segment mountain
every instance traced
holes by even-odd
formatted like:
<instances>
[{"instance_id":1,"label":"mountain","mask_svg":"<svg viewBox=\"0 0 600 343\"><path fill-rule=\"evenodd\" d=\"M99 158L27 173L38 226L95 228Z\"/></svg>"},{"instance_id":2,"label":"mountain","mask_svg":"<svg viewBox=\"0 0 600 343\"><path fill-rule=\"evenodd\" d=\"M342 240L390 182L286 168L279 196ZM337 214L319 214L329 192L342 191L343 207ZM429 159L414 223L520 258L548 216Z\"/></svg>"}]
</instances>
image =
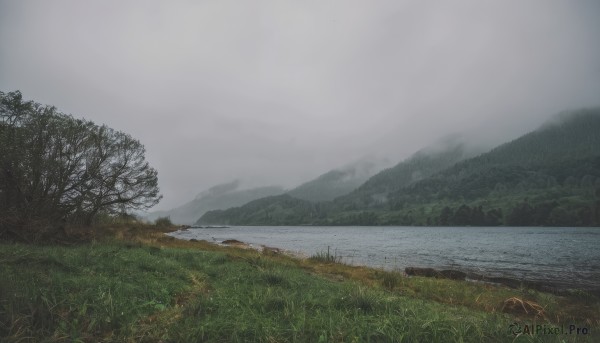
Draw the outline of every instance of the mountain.
<instances>
[{"instance_id":1,"label":"mountain","mask_svg":"<svg viewBox=\"0 0 600 343\"><path fill-rule=\"evenodd\" d=\"M369 158L364 158L341 168L332 170L287 192L291 196L296 198L314 202L325 201L329 201L340 196L348 194L357 188L372 176L388 162L371 157Z\"/></svg>"},{"instance_id":2,"label":"mountain","mask_svg":"<svg viewBox=\"0 0 600 343\"><path fill-rule=\"evenodd\" d=\"M289 197L281 198L260 199L239 208L207 214L200 219L212 223L246 224L251 219L253 225L274 225L286 217L285 224L354 225L498 225L591 226L600 224L600 107L564 113L538 129L472 158L462 144L449 145L435 151L428 149L416 153L410 158L373 176L354 191L338 198L313 204Z\"/></svg>"},{"instance_id":3,"label":"mountain","mask_svg":"<svg viewBox=\"0 0 600 343\"><path fill-rule=\"evenodd\" d=\"M387 202L390 194L409 185L424 179L438 172L447 168L468 157L475 155L476 150L467 146L460 138L454 137L440 142L434 146L423 149L417 152L406 160L399 163L393 167L383 170L370 178L363 184L355 190L347 195L335 199L335 203L339 206L358 208L368 208L382 204Z\"/></svg>"},{"instance_id":4,"label":"mountain","mask_svg":"<svg viewBox=\"0 0 600 343\"><path fill-rule=\"evenodd\" d=\"M243 205L254 200L283 194L287 193L283 188L276 186L263 187L243 190L239 190L240 182L236 180L228 183L217 185L197 195L195 199L179 207L166 211L156 211L147 215L145 219L153 221L160 217L169 217L175 224L193 224L206 212L214 210L226 209ZM300 199L313 202L331 200L336 197L350 192L361 184L388 162L374 157L365 157L359 160L337 169L328 172L287 192L291 196Z\"/></svg>"},{"instance_id":5,"label":"mountain","mask_svg":"<svg viewBox=\"0 0 600 343\"><path fill-rule=\"evenodd\" d=\"M158 211L150 213L146 217L147 220L153 221L160 217L170 217L171 221L178 224L192 224L198 220L203 214L209 211L229 208L242 205L253 200L275 195L282 194L285 190L278 186L270 186L239 190L239 181L234 181L229 183L218 185L211 188L198 194L195 199L179 207L166 211Z\"/></svg>"},{"instance_id":6,"label":"mountain","mask_svg":"<svg viewBox=\"0 0 600 343\"><path fill-rule=\"evenodd\" d=\"M413 200L416 196L434 199L444 198L453 199L475 199L489 196L495 191L499 191L517 193L526 190L551 188L557 185L570 186L580 186L582 182L591 188L596 179L600 177L597 163L600 156L600 109L587 109L563 114L559 119L548 123L537 130L512 141L499 146L487 153L464 161L417 183L410 187L398 191L392 196L397 200Z\"/></svg>"},{"instance_id":7,"label":"mountain","mask_svg":"<svg viewBox=\"0 0 600 343\"><path fill-rule=\"evenodd\" d=\"M378 223L391 223L411 225L501 225L588 226L600 223L600 211L597 192L600 186L600 108L567 112L532 132L495 148L489 152L463 161L429 177L390 194L388 205L379 208Z\"/></svg>"},{"instance_id":8,"label":"mountain","mask_svg":"<svg viewBox=\"0 0 600 343\"><path fill-rule=\"evenodd\" d=\"M266 197L252 201L242 206L221 210L210 211L205 214L195 223L199 225L210 224L233 225L262 225L267 222L270 225L295 225L302 224L305 218L310 218L315 211L315 205L308 201L294 198L288 194L282 194L282 195Z\"/></svg>"},{"instance_id":9,"label":"mountain","mask_svg":"<svg viewBox=\"0 0 600 343\"><path fill-rule=\"evenodd\" d=\"M443 169L463 159L471 153L460 140L454 139L450 141L445 141L443 145L421 150L405 161L399 163L395 166L384 170L367 179L368 171L373 170L374 162L363 160L340 169L331 171L312 181L306 183L291 191L287 192L286 196L272 197L256 200L238 208L233 208L221 211L212 211L205 214L196 224L249 225L284 225L313 223L326 221L326 214L333 212L342 207L348 208L367 207L372 203L378 203L391 192ZM366 180L362 185L358 184L359 179ZM314 203L319 198L332 201L322 201ZM298 219L293 222L292 218Z\"/></svg>"}]
</instances>

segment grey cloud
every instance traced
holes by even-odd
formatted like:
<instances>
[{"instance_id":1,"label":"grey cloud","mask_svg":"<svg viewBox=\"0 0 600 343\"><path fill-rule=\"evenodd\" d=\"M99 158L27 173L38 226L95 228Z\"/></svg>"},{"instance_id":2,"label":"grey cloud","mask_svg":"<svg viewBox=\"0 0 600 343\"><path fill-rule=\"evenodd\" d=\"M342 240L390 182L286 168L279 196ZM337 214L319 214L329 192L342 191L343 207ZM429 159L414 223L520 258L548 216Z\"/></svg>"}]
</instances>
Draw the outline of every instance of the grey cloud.
<instances>
[{"instance_id":1,"label":"grey cloud","mask_svg":"<svg viewBox=\"0 0 600 343\"><path fill-rule=\"evenodd\" d=\"M63 110L130 133L146 144L148 160L157 168L164 199L159 208L168 208L181 204L214 185L241 179L241 187L275 184L290 187L372 153L396 161L450 134L461 133L490 146L534 129L553 114L569 108L597 105L600 92L599 4L595 1L388 1L37 1L0 1L0 91L21 90L26 97L57 106Z\"/></svg>"}]
</instances>

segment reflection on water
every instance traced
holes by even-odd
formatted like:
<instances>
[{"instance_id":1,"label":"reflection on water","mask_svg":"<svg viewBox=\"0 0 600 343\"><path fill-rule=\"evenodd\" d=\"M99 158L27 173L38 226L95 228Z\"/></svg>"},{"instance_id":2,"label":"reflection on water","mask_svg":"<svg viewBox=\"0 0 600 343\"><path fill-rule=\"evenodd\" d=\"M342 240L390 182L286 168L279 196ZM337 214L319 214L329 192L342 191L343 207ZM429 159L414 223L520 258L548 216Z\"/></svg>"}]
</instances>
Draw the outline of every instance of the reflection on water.
<instances>
[{"instance_id":1,"label":"reflection on water","mask_svg":"<svg viewBox=\"0 0 600 343\"><path fill-rule=\"evenodd\" d=\"M600 228L570 228L454 227L271 227L251 226L214 229L192 229L171 234L179 238L218 241L235 239L258 246L263 245L281 248L309 256L328 249L343 257L343 262L387 269L403 269L408 266L429 267L443 269L453 268L491 276L501 276L533 281L550 282L566 287L586 289L600 289Z\"/></svg>"}]
</instances>

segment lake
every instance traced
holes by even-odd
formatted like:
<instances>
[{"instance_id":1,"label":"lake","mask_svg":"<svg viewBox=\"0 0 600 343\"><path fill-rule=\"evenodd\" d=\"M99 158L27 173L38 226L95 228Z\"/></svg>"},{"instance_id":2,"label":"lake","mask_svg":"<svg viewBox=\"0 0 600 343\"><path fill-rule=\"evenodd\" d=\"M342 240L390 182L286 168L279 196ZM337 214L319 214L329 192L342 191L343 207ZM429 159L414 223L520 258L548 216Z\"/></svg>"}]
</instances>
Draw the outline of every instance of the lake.
<instances>
[{"instance_id":1,"label":"lake","mask_svg":"<svg viewBox=\"0 0 600 343\"><path fill-rule=\"evenodd\" d=\"M331 253L342 257L342 261L349 264L362 265L389 270L403 270L407 266L441 269L455 269L493 277L508 277L523 280L550 283L561 288L573 288L589 290L600 290L600 228L514 227L344 227L286 226L282 227L264 226L231 227L229 228L193 229L171 233L173 237L221 242L227 239L236 239L258 247L264 245L283 249L306 256L325 251L329 248Z\"/></svg>"}]
</instances>

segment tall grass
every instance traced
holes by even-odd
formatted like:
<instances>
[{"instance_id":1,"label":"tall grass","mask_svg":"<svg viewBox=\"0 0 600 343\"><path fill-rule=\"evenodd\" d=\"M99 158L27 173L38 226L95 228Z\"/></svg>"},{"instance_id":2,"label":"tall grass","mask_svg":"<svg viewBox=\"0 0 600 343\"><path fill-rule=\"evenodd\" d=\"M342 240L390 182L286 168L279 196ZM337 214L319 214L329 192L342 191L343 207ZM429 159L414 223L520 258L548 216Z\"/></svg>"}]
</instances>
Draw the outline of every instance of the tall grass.
<instances>
[{"instance_id":1,"label":"tall grass","mask_svg":"<svg viewBox=\"0 0 600 343\"><path fill-rule=\"evenodd\" d=\"M328 245L326 253L325 251L323 251L317 252L317 253L309 257L309 260L316 262L323 263L340 263L342 259L340 258L342 257L337 255L337 251L334 251L334 255L330 253L330 248Z\"/></svg>"},{"instance_id":2,"label":"tall grass","mask_svg":"<svg viewBox=\"0 0 600 343\"><path fill-rule=\"evenodd\" d=\"M0 342L7 342L124 342L193 342L197 341L224 342L450 342L514 341L514 337L507 332L510 323L524 318L500 312L505 300L516 295L462 282L402 277L400 273L391 273L316 261L310 261L325 273L344 272L344 281L334 281L323 277L309 264L280 257L272 258L251 251L235 250L207 251L115 242L65 247L0 244ZM353 281L360 275L374 275L374 288L362 281ZM543 307L556 302L556 297L549 296L537 302ZM519 337L518 341L536 341L537 337ZM476 302L495 304L489 310ZM543 341L561 341L552 335ZM537 323L546 323L549 318L537 318ZM191 247L201 243L176 243ZM522 293L519 297L531 299L531 295ZM597 336L590 337L581 337L593 341Z\"/></svg>"}]
</instances>

